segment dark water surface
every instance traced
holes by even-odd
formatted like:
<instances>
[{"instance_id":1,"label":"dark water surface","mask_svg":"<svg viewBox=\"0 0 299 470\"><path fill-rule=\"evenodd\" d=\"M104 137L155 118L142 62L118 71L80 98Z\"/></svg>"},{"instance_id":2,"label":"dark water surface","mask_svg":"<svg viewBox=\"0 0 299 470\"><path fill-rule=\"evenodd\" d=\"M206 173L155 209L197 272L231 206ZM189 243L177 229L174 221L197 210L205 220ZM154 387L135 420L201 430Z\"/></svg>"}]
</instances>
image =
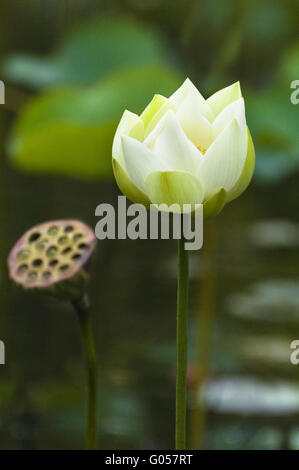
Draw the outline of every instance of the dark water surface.
<instances>
[{"instance_id":1,"label":"dark water surface","mask_svg":"<svg viewBox=\"0 0 299 470\"><path fill-rule=\"evenodd\" d=\"M240 198L227 207L217 219L205 225L204 248L190 257L191 286L190 293L190 362L188 375L189 393L189 416L188 425L190 446L203 445L208 448L299 448L299 395L298 368L290 363L290 342L299 337L298 250L298 216L296 212L297 181L291 178L282 185L261 188L254 185ZM97 221L93 211L100 202L115 203L118 192L114 183L90 183L67 179L24 175L4 167L1 209L2 226L0 243L1 260L0 337L6 344L6 365L0 368L0 449L82 448L84 441L84 419L85 379L78 326L70 305L46 297L24 292L8 281L4 260L11 246L26 229L45 220L59 218L78 218L94 227ZM91 267L91 281L89 287L96 336L99 364L99 447L109 449L172 448L174 432L176 270L176 245L174 241L150 241L111 240L99 242ZM201 404L203 395L206 399L205 414ZM291 203L284 206L282 196Z\"/></svg>"}]
</instances>

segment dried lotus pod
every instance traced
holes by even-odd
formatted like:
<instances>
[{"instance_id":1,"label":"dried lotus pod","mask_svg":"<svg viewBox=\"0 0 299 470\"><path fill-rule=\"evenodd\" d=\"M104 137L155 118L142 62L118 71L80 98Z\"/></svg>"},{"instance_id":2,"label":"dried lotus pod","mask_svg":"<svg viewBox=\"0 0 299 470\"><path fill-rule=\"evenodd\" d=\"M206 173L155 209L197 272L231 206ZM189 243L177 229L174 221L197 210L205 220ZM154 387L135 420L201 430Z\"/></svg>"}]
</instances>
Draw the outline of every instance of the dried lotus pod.
<instances>
[{"instance_id":1,"label":"dried lotus pod","mask_svg":"<svg viewBox=\"0 0 299 470\"><path fill-rule=\"evenodd\" d=\"M84 294L84 286L88 276L85 268L95 248L96 238L92 229L80 221L70 219L49 221L38 225L28 230L16 243L9 254L8 259L9 274L11 279L26 289L38 289L60 297L77 298Z\"/></svg>"}]
</instances>

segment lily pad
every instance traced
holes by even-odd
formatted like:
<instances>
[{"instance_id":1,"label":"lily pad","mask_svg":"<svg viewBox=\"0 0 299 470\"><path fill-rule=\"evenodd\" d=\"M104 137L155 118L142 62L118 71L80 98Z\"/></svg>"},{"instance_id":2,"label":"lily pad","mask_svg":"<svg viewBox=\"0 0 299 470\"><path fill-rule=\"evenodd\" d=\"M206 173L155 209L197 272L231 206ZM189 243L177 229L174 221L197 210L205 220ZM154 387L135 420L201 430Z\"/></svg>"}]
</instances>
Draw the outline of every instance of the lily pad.
<instances>
[{"instance_id":1,"label":"lily pad","mask_svg":"<svg viewBox=\"0 0 299 470\"><path fill-rule=\"evenodd\" d=\"M159 36L145 26L130 20L121 19L105 20L97 19L82 25L68 35L49 58L45 58L24 54L15 55L8 58L4 64L3 71L6 79L35 88L40 88L65 84L91 84L118 69L124 67L160 64L167 62L165 48Z\"/></svg>"},{"instance_id":2,"label":"lily pad","mask_svg":"<svg viewBox=\"0 0 299 470\"><path fill-rule=\"evenodd\" d=\"M253 285L250 292L244 293L237 293L230 296L227 302L227 306L230 313L240 318L258 321L266 321L274 323L284 322L293 320L297 322L299 318L299 281L294 281L278 279L270 280L259 282Z\"/></svg>"},{"instance_id":3,"label":"lily pad","mask_svg":"<svg viewBox=\"0 0 299 470\"><path fill-rule=\"evenodd\" d=\"M256 362L257 361L271 365L277 365L290 366L290 338L274 336L269 337L254 335L243 338L238 342L238 346L240 353L245 359L249 359Z\"/></svg>"},{"instance_id":4,"label":"lily pad","mask_svg":"<svg viewBox=\"0 0 299 470\"><path fill-rule=\"evenodd\" d=\"M265 220L257 221L250 229L249 234L252 241L255 245L264 248L286 248L297 247L299 244L299 224L290 220L276 219L269 220Z\"/></svg>"},{"instance_id":5,"label":"lily pad","mask_svg":"<svg viewBox=\"0 0 299 470\"><path fill-rule=\"evenodd\" d=\"M255 175L258 181L270 183L276 182L285 177L299 167L299 146L297 122L298 122L298 109L290 100L290 90L289 85L283 87L276 84L268 89L253 93L248 95L247 103L247 116L257 150L257 154Z\"/></svg>"},{"instance_id":6,"label":"lily pad","mask_svg":"<svg viewBox=\"0 0 299 470\"><path fill-rule=\"evenodd\" d=\"M283 381L267 382L249 377L226 377L224 378L215 379L204 385L202 392L207 407L215 412L222 413L233 413L247 415L286 415L299 412L299 385Z\"/></svg>"},{"instance_id":7,"label":"lily pad","mask_svg":"<svg viewBox=\"0 0 299 470\"><path fill-rule=\"evenodd\" d=\"M140 113L155 93L159 92L166 95L172 93L182 81L181 77L175 70L162 66L144 66L146 67L130 68L117 72L106 79L90 87L68 87L45 93L32 100L22 111L14 127L8 143L8 151L14 166L20 170L50 174L60 174L85 178L99 179L112 177L111 154L113 137L118 123L123 112L127 108L134 112Z\"/></svg>"}]
</instances>

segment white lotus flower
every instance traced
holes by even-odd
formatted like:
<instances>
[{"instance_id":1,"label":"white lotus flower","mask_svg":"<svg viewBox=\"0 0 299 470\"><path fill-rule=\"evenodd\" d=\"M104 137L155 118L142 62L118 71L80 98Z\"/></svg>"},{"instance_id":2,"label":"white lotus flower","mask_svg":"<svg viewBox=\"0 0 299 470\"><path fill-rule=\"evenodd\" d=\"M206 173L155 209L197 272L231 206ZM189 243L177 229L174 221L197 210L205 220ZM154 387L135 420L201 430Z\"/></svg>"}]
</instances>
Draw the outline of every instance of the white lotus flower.
<instances>
[{"instance_id":1,"label":"white lotus flower","mask_svg":"<svg viewBox=\"0 0 299 470\"><path fill-rule=\"evenodd\" d=\"M206 100L188 78L179 89L168 99L160 95L155 95L151 102L140 116L126 110L121 119L114 138L112 153L114 174L120 190L132 201L146 205L153 204L204 204L204 216L212 216L220 212L224 205L239 196L246 188L251 180L254 169L255 154L252 140L246 124L244 100L241 94L239 82L220 90Z\"/></svg>"}]
</instances>

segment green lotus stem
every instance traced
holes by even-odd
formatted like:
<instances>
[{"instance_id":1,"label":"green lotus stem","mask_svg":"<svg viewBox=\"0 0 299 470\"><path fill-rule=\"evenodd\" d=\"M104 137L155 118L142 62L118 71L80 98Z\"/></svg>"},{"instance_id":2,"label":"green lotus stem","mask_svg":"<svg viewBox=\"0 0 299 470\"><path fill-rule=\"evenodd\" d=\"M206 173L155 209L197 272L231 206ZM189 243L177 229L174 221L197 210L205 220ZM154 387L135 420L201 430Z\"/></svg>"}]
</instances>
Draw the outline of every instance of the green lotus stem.
<instances>
[{"instance_id":1,"label":"green lotus stem","mask_svg":"<svg viewBox=\"0 0 299 470\"><path fill-rule=\"evenodd\" d=\"M80 326L87 371L88 383L87 413L86 418L86 450L95 450L97 447L97 424L96 420L97 412L97 362L93 329L89 307L89 302L86 295L77 301L73 302L74 308L78 315Z\"/></svg>"},{"instance_id":2,"label":"green lotus stem","mask_svg":"<svg viewBox=\"0 0 299 470\"><path fill-rule=\"evenodd\" d=\"M186 383L187 361L187 324L188 302L188 286L189 282L188 273L188 252L184 248L185 238L184 240L183 234L178 241L178 270L177 293L177 359L176 382L176 423L175 444L177 450L186 450Z\"/></svg>"}]
</instances>

